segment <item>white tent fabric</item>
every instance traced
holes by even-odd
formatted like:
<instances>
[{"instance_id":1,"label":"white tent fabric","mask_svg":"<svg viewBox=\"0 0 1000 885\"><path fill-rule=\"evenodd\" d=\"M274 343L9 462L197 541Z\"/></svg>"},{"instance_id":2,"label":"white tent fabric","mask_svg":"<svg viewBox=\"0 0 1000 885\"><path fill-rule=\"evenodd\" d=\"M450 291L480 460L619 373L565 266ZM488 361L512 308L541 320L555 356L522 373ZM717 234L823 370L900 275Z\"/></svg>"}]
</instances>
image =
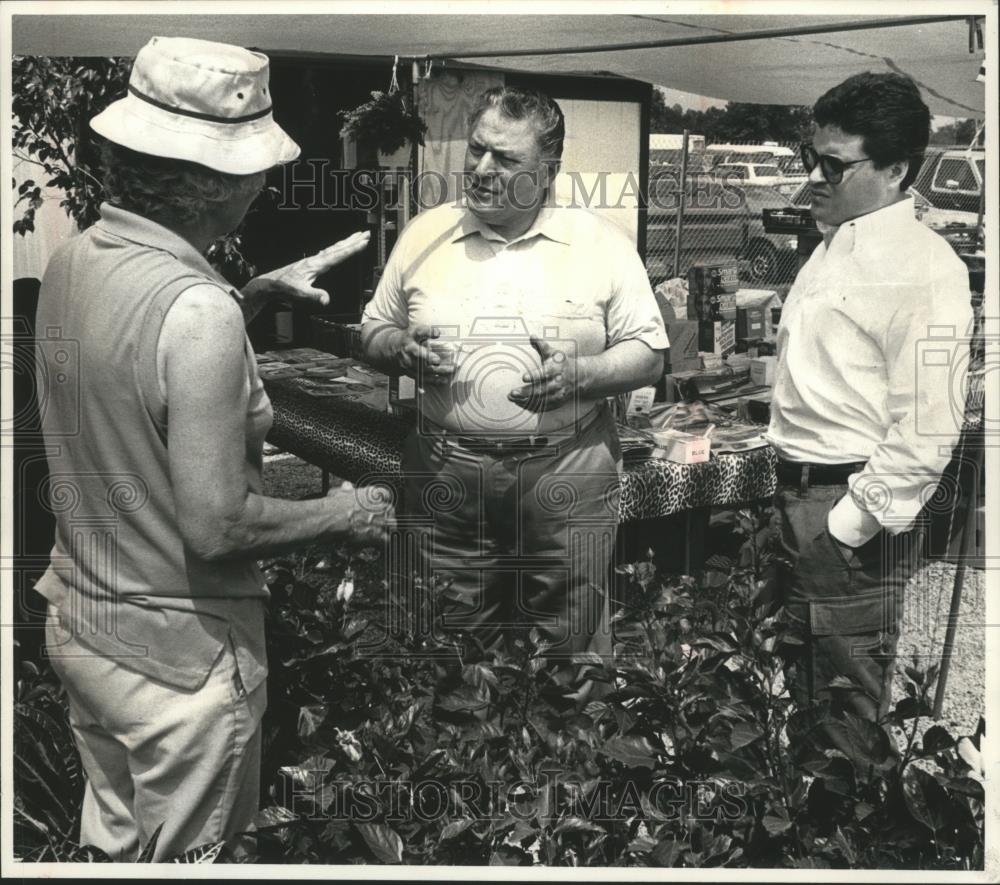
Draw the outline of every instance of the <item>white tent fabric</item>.
<instances>
[{"instance_id":1,"label":"white tent fabric","mask_svg":"<svg viewBox=\"0 0 1000 885\"><path fill-rule=\"evenodd\" d=\"M158 14L14 15L12 23L14 53L30 55L133 55L153 35L190 36L252 46L266 51L390 57L484 55L464 59L467 64L544 73L595 73L623 76L724 100L780 104L812 104L822 92L852 74L863 70L903 72L916 79L933 113L961 117L985 115L984 84L976 81L984 56L983 50L969 51L969 27L965 20L713 44L567 54L499 57L493 54L511 50L571 48L865 20L865 16L765 15L533 15L224 14L220 11L204 15Z\"/></svg>"}]
</instances>

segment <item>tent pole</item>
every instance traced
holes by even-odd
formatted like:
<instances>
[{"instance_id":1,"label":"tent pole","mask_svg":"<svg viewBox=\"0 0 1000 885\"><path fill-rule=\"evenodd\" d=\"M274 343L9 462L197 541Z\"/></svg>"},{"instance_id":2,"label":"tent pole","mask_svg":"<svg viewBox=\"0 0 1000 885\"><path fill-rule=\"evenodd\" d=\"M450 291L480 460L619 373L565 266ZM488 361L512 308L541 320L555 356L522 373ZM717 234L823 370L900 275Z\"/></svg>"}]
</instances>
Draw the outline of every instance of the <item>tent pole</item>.
<instances>
[{"instance_id":1,"label":"tent pole","mask_svg":"<svg viewBox=\"0 0 1000 885\"><path fill-rule=\"evenodd\" d=\"M960 547L959 559L954 577L949 615L940 660L931 718L938 720L942 717L943 706L960 614L963 589L968 563L972 556L976 539L978 498L978 486L983 454L982 446L976 446L972 461L972 479L968 497Z\"/></svg>"},{"instance_id":2,"label":"tent pole","mask_svg":"<svg viewBox=\"0 0 1000 885\"><path fill-rule=\"evenodd\" d=\"M687 169L689 146L689 130L685 128L683 134L679 197L678 213L675 234L673 270L673 277L680 277L680 259L684 217L686 202L686 191Z\"/></svg>"}]
</instances>

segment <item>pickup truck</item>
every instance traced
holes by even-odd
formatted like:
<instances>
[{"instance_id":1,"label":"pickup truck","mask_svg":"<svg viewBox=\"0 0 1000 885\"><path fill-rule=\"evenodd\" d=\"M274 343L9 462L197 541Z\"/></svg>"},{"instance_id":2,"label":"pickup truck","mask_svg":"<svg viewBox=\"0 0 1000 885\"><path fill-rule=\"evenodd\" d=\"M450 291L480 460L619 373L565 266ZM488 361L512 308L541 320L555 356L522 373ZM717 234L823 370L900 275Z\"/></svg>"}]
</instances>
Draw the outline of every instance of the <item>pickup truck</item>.
<instances>
[{"instance_id":1,"label":"pickup truck","mask_svg":"<svg viewBox=\"0 0 1000 885\"><path fill-rule=\"evenodd\" d=\"M985 151L978 149L929 149L925 155L925 159L913 186L937 209L977 214L985 176Z\"/></svg>"},{"instance_id":2,"label":"pickup truck","mask_svg":"<svg viewBox=\"0 0 1000 885\"><path fill-rule=\"evenodd\" d=\"M653 284L682 273L694 262L736 259L740 268L740 277L749 285L779 284L793 280L797 268L796 237L769 234L763 229L762 212L763 208L778 208L791 205L789 199L771 187L699 177L688 180L686 189L680 267L675 273L673 264L679 194L676 178L665 175L659 178L651 176L647 221L646 267Z\"/></svg>"}]
</instances>

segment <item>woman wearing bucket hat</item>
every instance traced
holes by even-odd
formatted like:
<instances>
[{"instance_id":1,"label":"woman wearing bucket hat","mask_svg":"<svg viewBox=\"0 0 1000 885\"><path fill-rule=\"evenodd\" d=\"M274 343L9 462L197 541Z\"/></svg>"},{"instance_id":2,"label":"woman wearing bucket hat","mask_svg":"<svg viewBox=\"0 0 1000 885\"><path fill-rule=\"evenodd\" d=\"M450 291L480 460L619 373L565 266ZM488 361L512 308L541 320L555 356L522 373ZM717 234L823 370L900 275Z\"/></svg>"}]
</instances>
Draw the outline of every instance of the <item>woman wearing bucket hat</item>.
<instances>
[{"instance_id":1,"label":"woman wearing bucket hat","mask_svg":"<svg viewBox=\"0 0 1000 885\"><path fill-rule=\"evenodd\" d=\"M254 280L240 293L227 286L201 255L209 243L237 226L264 182L264 171L295 158L300 150L272 119L267 57L232 45L156 36L136 55L127 95L90 121L106 142L108 201L97 224L56 251L43 278L37 322L56 346L42 348L43 427L49 448L51 503L58 519L51 566L36 587L48 599L47 648L69 697L71 722L87 777L79 841L101 847L115 859L133 859L159 828L154 860L248 829L258 808L261 720L266 701L263 619L267 592L255 559L313 541L381 542L392 519L387 503L376 490L339 488L320 501L282 501L261 495L262 445L272 417L244 327L245 317L272 294L326 301L313 282L320 273L364 248L368 235L359 233L318 254Z\"/></svg>"}]
</instances>

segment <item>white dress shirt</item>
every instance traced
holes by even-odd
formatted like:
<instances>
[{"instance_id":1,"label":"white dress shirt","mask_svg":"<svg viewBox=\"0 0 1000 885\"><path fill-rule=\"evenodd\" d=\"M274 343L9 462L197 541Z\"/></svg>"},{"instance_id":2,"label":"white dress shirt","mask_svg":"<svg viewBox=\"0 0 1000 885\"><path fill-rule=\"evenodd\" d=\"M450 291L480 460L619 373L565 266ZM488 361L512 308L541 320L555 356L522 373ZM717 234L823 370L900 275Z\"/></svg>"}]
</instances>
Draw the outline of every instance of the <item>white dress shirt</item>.
<instances>
[{"instance_id":1,"label":"white dress shirt","mask_svg":"<svg viewBox=\"0 0 1000 885\"><path fill-rule=\"evenodd\" d=\"M892 533L907 531L937 485L961 431L972 315L967 269L947 242L915 219L912 200L906 199L824 231L824 238L800 272L785 303L778 335L778 361L767 437L781 457L792 461L831 464L866 461L864 468L847 479L851 491L832 508L827 525L838 541L858 547L883 528Z\"/></svg>"}]
</instances>

